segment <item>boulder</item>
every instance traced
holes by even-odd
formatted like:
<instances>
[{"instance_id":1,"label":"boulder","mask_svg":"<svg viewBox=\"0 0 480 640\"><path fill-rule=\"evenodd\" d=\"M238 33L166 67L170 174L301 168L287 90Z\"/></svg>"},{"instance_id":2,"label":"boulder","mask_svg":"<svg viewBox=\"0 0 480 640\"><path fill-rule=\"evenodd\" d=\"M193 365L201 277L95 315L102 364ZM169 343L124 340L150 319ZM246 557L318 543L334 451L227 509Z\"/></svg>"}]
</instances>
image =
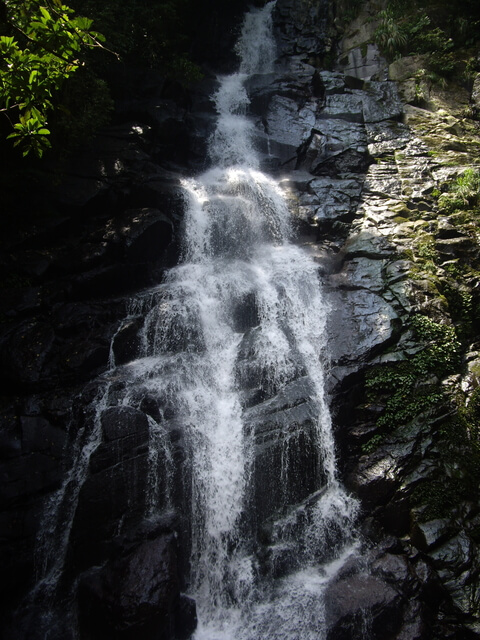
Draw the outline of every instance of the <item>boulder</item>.
<instances>
[{"instance_id":1,"label":"boulder","mask_svg":"<svg viewBox=\"0 0 480 640\"><path fill-rule=\"evenodd\" d=\"M327 628L327 640L360 640L365 637L366 632L370 640L382 640L386 637L394 637L402 623L402 597L396 590L378 577L374 576L356 574L339 579L328 586L325 597L326 620Z\"/></svg>"},{"instance_id":2,"label":"boulder","mask_svg":"<svg viewBox=\"0 0 480 640\"><path fill-rule=\"evenodd\" d=\"M330 349L333 361L337 363L360 362L376 353L394 340L398 321L398 317L392 306L376 293L362 289L363 290L345 291L339 290L330 292L328 298L331 309L328 325Z\"/></svg>"},{"instance_id":3,"label":"boulder","mask_svg":"<svg viewBox=\"0 0 480 640\"><path fill-rule=\"evenodd\" d=\"M102 569L89 572L82 578L80 586L80 624L92 640L110 637L119 640L132 640L140 637L145 640L178 640L187 639L196 627L196 615L194 602L180 593L175 536L171 534L165 534L152 540L145 541L122 557L110 560Z\"/></svg>"}]
</instances>

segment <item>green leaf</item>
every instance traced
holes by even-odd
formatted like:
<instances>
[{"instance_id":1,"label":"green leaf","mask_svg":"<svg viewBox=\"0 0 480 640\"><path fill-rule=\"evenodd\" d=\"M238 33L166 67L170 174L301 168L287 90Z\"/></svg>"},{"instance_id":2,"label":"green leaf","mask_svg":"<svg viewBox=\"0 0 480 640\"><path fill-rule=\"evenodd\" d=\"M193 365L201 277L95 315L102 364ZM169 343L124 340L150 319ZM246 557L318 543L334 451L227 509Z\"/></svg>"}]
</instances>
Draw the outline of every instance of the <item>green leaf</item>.
<instances>
[{"instance_id":1,"label":"green leaf","mask_svg":"<svg viewBox=\"0 0 480 640\"><path fill-rule=\"evenodd\" d=\"M102 34L98 32L94 31L91 31L90 34L98 41L103 43L106 42L106 37Z\"/></svg>"},{"instance_id":2,"label":"green leaf","mask_svg":"<svg viewBox=\"0 0 480 640\"><path fill-rule=\"evenodd\" d=\"M45 7L40 6L39 9L43 16L44 16L45 20L49 21L52 20L50 13L48 11Z\"/></svg>"},{"instance_id":3,"label":"green leaf","mask_svg":"<svg viewBox=\"0 0 480 640\"><path fill-rule=\"evenodd\" d=\"M78 17L73 20L72 21L73 26L81 30L88 31L90 28L93 22L91 19L83 17Z\"/></svg>"}]
</instances>

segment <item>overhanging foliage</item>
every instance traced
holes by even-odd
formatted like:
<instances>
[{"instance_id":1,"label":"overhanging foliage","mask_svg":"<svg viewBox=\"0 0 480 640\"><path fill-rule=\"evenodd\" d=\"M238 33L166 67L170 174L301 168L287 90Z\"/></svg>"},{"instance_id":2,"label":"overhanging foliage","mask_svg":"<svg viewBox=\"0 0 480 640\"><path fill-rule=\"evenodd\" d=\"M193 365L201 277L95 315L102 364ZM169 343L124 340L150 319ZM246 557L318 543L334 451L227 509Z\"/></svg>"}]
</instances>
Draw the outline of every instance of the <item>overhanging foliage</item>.
<instances>
[{"instance_id":1,"label":"overhanging foliage","mask_svg":"<svg viewBox=\"0 0 480 640\"><path fill-rule=\"evenodd\" d=\"M103 47L104 37L91 29L92 19L74 15L74 11L59 0L5 0L5 22L2 26L4 32L0 37L0 110L7 117L12 129L8 137L13 140L14 146L21 146L24 156L33 153L40 157L50 145L47 118L55 103L54 97L64 82L84 64L84 51L90 48Z\"/></svg>"}]
</instances>

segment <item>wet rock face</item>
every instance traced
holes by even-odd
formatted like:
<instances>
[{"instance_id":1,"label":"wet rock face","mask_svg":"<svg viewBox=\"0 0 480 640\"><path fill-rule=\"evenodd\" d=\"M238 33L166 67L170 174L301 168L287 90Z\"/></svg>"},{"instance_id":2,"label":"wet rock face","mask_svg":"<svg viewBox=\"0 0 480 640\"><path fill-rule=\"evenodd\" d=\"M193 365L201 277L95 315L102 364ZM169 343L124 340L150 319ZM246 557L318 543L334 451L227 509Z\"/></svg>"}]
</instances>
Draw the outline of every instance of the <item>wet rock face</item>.
<instances>
[{"instance_id":1,"label":"wet rock face","mask_svg":"<svg viewBox=\"0 0 480 640\"><path fill-rule=\"evenodd\" d=\"M328 0L322 0L317 3L301 3L294 0L280 0L276 3L275 12L275 22L280 55L292 55L301 54L312 57L321 56L325 51L327 45L325 35L329 17L329 5Z\"/></svg>"},{"instance_id":2,"label":"wet rock face","mask_svg":"<svg viewBox=\"0 0 480 640\"><path fill-rule=\"evenodd\" d=\"M401 623L399 614L400 594L382 581L372 576L354 576L343 580L338 580L328 591L326 603L327 615L327 624L329 628L328 638L343 639L362 638L367 631L370 638L383 638L387 634L393 634L398 631ZM373 625L368 619L373 620Z\"/></svg>"},{"instance_id":3,"label":"wet rock face","mask_svg":"<svg viewBox=\"0 0 480 640\"><path fill-rule=\"evenodd\" d=\"M169 640L172 636L181 640L188 638L196 626L195 604L192 600L179 594L179 588L175 537L171 534L163 534L136 546L125 555L107 564L103 569L92 571L84 576L80 588L80 603L82 614L83 627L82 632L93 640L109 636L124 640L141 636L147 640Z\"/></svg>"},{"instance_id":4,"label":"wet rock face","mask_svg":"<svg viewBox=\"0 0 480 640\"><path fill-rule=\"evenodd\" d=\"M438 368L417 381L389 417L394 426L385 427L386 398L396 390L393 382L371 401L364 384L374 366L407 373L416 353L424 348L409 323L417 313L445 325L462 322L457 310L460 294L475 299L479 276L470 271L470 289L446 275L454 267L462 270L468 255L473 271L478 270L478 245L466 226L459 228L460 216L446 217L439 212L432 191L456 174L451 162L464 166L477 162L473 150L479 139L474 126L463 117L464 91L455 89L449 97L432 89L428 110L402 103L398 96L396 84L388 79L388 65L373 45L366 45L375 27L374 3L366 3L358 20L346 32L340 44L336 71L323 71L310 66L311 58L283 45L283 2L278 11L282 75L272 75L267 82L251 81L252 107L264 132L258 140L264 155L264 166L282 175L305 242L317 257L331 307L329 332L332 363L329 379L341 464L348 489L361 498L366 513L373 514L376 529L366 535L378 545L389 535L405 539L396 546L393 559L404 567L410 578L389 574L388 587L382 587L384 567L367 588L358 572L343 576L330 605L331 637L354 637L368 617L370 637L383 637L382 626L395 638L423 638L432 628L438 637L447 638L461 628L465 637L478 637L478 611L466 602L479 590L478 549L474 528L478 518L473 489L452 506L450 519L429 513L427 492L441 491L441 478L450 475L452 465L442 462L446 446L438 430L453 428L447 422L452 410L444 390L458 390L459 376L443 384L441 393L436 392ZM398 77L402 99L408 101L408 81L418 70L418 61L390 69ZM472 473L462 462L469 445L458 444L457 483ZM462 378L463 390L473 394L471 367ZM291 10L291 20L298 25L307 19ZM410 606L399 606L399 599L412 598ZM351 590L359 599L339 597ZM314 250L307 232L318 241ZM422 409L423 397L433 404ZM450 96L458 92L456 108ZM474 333L467 341L479 342ZM475 84L471 101L476 101Z\"/></svg>"},{"instance_id":5,"label":"wet rock face","mask_svg":"<svg viewBox=\"0 0 480 640\"><path fill-rule=\"evenodd\" d=\"M474 529L479 504L469 480L473 475L469 465L475 458L467 431L455 430L456 412L475 398L470 376L458 364L449 368L450 377L437 365L416 378L415 365L426 353L424 343L410 322L417 315L467 334L461 355L467 363L472 345L478 343L478 329L470 333L468 314L458 315L458 293L474 298L478 282L478 244L472 243L469 207L461 214L446 214L434 193L476 160L473 148L478 142L477 126L462 114L465 102L464 90L458 87L445 92L433 88L425 108L404 103L402 122L392 112L391 120L366 122L368 154L374 162L367 168L355 214L350 219L328 278L333 306L331 333L334 360L331 381L338 448L348 488L362 500L364 511L372 517L376 529L368 528L367 537L378 544L386 534L403 539L394 552L418 579L412 598L418 610L406 612L394 633L396 638L420 638L431 633L442 639L459 634L467 638L479 637L478 610L466 600L479 592L478 543ZM368 113L380 113L394 82L383 82L389 66L380 60L376 70L360 51L367 40L370 24L360 18L346 31L338 64L359 79L375 78L374 86L389 86L380 110L373 106ZM403 101L413 101L408 84L421 66L419 59L403 59L390 66L390 77L398 81ZM377 311L370 320L355 309L356 300L367 307L369 299L378 301ZM460 275L466 256L470 256L469 282L474 288L464 289L465 279L452 270L454 263ZM349 321L366 323L350 343ZM391 586L405 594L405 586L395 580ZM455 491L447 478L455 467ZM380 392L373 390L383 375ZM367 339L373 349L361 349ZM365 12L372 11L373 3L366 3ZM412 375L415 385L404 382Z\"/></svg>"},{"instance_id":6,"label":"wet rock face","mask_svg":"<svg viewBox=\"0 0 480 640\"><path fill-rule=\"evenodd\" d=\"M108 215L71 221L67 228L60 221L49 234L28 238L18 246L7 247L5 258L12 283L2 301L3 322L0 338L1 385L12 398L2 400L4 419L1 426L2 458L0 465L2 480L1 558L5 571L1 586L7 612L11 610L10 600L28 589L34 574L34 551L48 498L60 490L69 468L77 430L82 428L82 418L72 406L84 394L87 408L91 398L82 392L82 385L108 368L110 343L125 313L125 300L120 297L133 288L153 283L176 252L172 219L155 209L144 208L127 211L117 218ZM87 521L103 543L115 530L114 520L104 523L113 504L105 496L105 484L101 482L93 490L92 506L97 503L103 524L96 530L93 510L84 510L83 537ZM131 462L123 461L117 469L126 471L129 463L137 469L142 458L129 451ZM28 251L29 261L25 264L15 258L17 252ZM124 358L128 348L125 340L121 350ZM118 505L110 513L124 513ZM118 485L111 495L122 494ZM87 553L78 546L77 556ZM109 476L109 489L115 481ZM121 496L125 502L129 491Z\"/></svg>"},{"instance_id":7,"label":"wet rock face","mask_svg":"<svg viewBox=\"0 0 480 640\"><path fill-rule=\"evenodd\" d=\"M159 282L165 269L178 259L178 228L183 206L177 187L180 173L167 172L149 165L146 156L149 143L140 131L140 125L125 124L120 133L114 126L105 136L109 142L90 149L79 159L69 178L49 198L62 216L50 219L44 229L40 224L17 236L3 238L1 264L6 271L5 292L1 299L0 376L6 396L2 398L1 451L0 474L2 479L0 530L2 632L6 637L20 638L29 633L24 627L25 612L20 611L12 622L13 612L31 588L38 571L38 547L44 544L42 525L45 512L66 487L64 504L73 496L68 478L76 453L76 444L86 441L96 424L91 411L99 387L88 383L108 370L112 338L116 336L113 355L120 364L134 358L138 345L138 326L121 325L131 292ZM68 576L74 576L98 561L103 564L112 552L112 539L119 531L119 522L125 522L125 529L134 527L144 518L149 435L146 413L127 415L128 407L122 416L105 416L101 440L89 476L78 496L78 509L71 531L71 544L65 559ZM95 172L103 163L105 170L97 176ZM120 429L115 435L112 424Z\"/></svg>"},{"instance_id":8,"label":"wet rock face","mask_svg":"<svg viewBox=\"0 0 480 640\"><path fill-rule=\"evenodd\" d=\"M310 384L308 379L300 378L288 385L281 394L277 394L272 400L264 402L245 412L246 426L256 433L256 446L253 472L254 500L253 511L259 525L275 514L282 505L300 503L316 489L321 470L316 449L316 435L315 422L317 409L310 400ZM284 481L285 476L291 479L287 487Z\"/></svg>"}]
</instances>

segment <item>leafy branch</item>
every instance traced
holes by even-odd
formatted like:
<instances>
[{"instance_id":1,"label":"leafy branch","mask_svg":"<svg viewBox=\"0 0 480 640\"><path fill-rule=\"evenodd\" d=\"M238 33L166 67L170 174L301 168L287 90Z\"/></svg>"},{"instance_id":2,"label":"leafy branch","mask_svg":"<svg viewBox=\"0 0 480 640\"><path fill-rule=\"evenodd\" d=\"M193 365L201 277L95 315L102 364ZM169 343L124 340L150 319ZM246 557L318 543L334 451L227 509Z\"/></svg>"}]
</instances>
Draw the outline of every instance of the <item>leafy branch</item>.
<instances>
[{"instance_id":1,"label":"leafy branch","mask_svg":"<svg viewBox=\"0 0 480 640\"><path fill-rule=\"evenodd\" d=\"M73 10L58 0L5 0L7 28L11 35L0 35L0 112L6 116L13 130L7 137L13 141L14 146L21 146L24 156L32 153L40 158L50 145L49 139L50 131L47 126L47 114L54 108L53 97L67 79L83 65L82 54L85 49L103 48L104 36L91 28L93 20L75 15Z\"/></svg>"}]
</instances>

